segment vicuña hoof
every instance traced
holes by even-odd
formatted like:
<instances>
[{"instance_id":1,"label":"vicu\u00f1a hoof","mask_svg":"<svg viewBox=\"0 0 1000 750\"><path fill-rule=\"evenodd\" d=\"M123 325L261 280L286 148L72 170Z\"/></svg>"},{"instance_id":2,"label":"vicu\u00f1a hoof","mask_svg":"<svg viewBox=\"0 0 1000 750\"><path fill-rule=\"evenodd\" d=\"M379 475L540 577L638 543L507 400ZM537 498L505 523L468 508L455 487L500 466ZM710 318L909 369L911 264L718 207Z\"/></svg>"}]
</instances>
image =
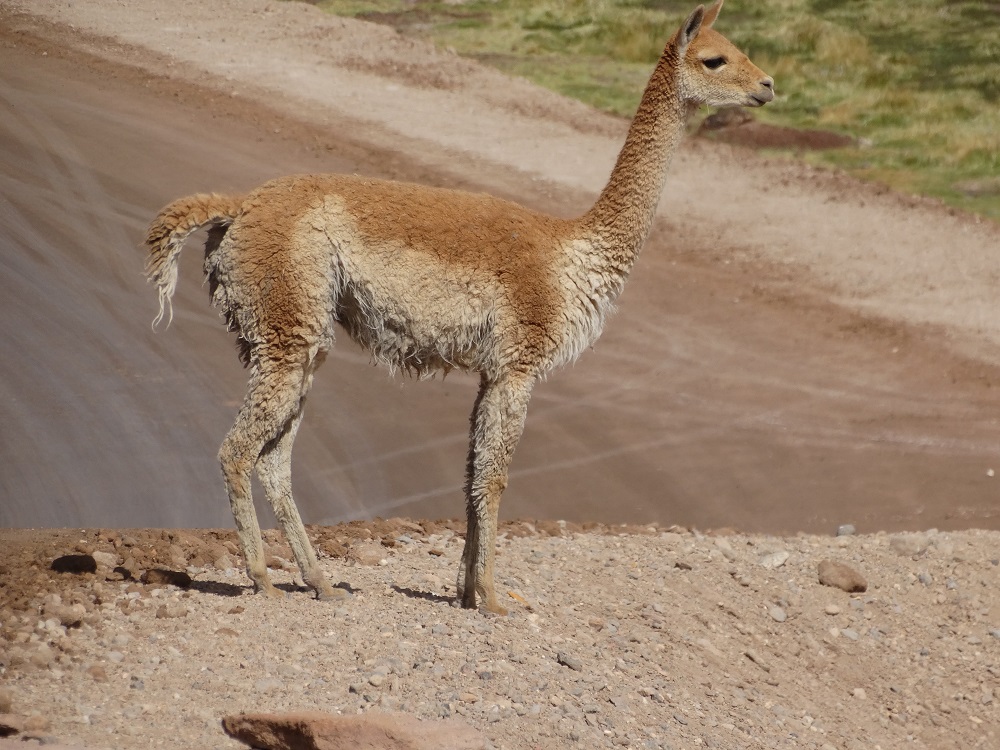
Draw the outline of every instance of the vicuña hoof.
<instances>
[{"instance_id":1,"label":"vicu\u00f1a hoof","mask_svg":"<svg viewBox=\"0 0 1000 750\"><path fill-rule=\"evenodd\" d=\"M272 599L279 599L284 598L288 595L269 583L265 585L255 585L255 594L263 596Z\"/></svg>"},{"instance_id":2,"label":"vicu\u00f1a hoof","mask_svg":"<svg viewBox=\"0 0 1000 750\"><path fill-rule=\"evenodd\" d=\"M507 616L509 613L507 609L502 606L494 599L493 601L485 602L482 606L482 610L486 613L501 616Z\"/></svg>"},{"instance_id":3,"label":"vicu\u00f1a hoof","mask_svg":"<svg viewBox=\"0 0 1000 750\"><path fill-rule=\"evenodd\" d=\"M350 592L344 589L330 586L323 590L316 592L316 599L319 601L342 601L351 598Z\"/></svg>"}]
</instances>

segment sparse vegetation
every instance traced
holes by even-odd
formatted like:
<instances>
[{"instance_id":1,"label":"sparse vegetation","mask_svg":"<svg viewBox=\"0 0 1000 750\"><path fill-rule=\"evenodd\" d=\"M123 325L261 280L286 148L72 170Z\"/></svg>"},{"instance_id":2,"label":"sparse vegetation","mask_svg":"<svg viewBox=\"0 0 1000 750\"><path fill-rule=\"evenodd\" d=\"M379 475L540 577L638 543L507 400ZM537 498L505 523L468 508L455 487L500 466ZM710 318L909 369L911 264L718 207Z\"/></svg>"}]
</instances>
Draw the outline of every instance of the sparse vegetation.
<instances>
[{"instance_id":1,"label":"sparse vegetation","mask_svg":"<svg viewBox=\"0 0 1000 750\"><path fill-rule=\"evenodd\" d=\"M860 146L804 154L813 163L833 165L902 190L938 196L953 205L1000 219L1000 5L982 0L910 0L901 4L868 0L728 0L721 30L775 78L780 98L759 117L772 124L831 130L858 138ZM323 0L317 4L328 11L391 25L404 34L422 38L609 111L630 117L663 43L692 5L691 0L472 0L465 2L430 0Z\"/></svg>"}]
</instances>

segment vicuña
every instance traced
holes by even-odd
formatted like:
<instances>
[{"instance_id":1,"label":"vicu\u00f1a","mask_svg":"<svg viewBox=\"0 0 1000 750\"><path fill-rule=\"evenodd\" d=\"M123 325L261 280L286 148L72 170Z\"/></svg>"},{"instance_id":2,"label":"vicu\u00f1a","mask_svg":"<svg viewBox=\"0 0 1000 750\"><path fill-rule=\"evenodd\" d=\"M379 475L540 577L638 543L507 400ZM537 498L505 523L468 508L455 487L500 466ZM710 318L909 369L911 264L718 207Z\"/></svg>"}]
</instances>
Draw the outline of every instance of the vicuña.
<instances>
[{"instance_id":1,"label":"vicu\u00f1a","mask_svg":"<svg viewBox=\"0 0 1000 750\"><path fill-rule=\"evenodd\" d=\"M162 210L148 230L147 277L158 288L161 321L176 289L178 256L188 235L208 226L205 263L213 303L222 310L251 374L245 400L218 453L249 577L258 593L276 595L265 565L260 531L251 496L251 472L255 470L293 551L305 582L322 599L345 595L323 576L291 494L291 453L313 376L333 344L336 322L378 362L424 377L454 369L480 373L480 388L473 408L465 490L468 526L456 591L463 607L475 608L478 595L487 611L504 613L494 587L494 556L499 506L513 453L523 430L529 397L537 380L555 367L573 361L598 338L650 230L669 164L683 137L687 112L700 105L757 107L774 99L773 80L712 27L723 2L696 8L667 43L648 84L610 178L593 207L575 220L556 218L492 196L347 175L295 175L272 180L245 196L195 195L175 201Z\"/></svg>"}]
</instances>

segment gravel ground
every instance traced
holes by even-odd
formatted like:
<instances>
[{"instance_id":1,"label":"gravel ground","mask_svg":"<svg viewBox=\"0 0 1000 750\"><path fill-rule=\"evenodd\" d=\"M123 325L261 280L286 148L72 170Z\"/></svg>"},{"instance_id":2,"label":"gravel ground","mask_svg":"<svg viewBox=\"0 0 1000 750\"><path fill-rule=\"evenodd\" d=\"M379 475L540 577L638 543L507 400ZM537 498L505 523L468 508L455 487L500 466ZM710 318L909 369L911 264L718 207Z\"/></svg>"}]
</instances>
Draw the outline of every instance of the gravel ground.
<instances>
[{"instance_id":1,"label":"gravel ground","mask_svg":"<svg viewBox=\"0 0 1000 750\"><path fill-rule=\"evenodd\" d=\"M499 584L507 594L512 613L503 619L455 607L453 582L462 548L461 525L397 520L310 528L328 575L354 594L346 603L319 603L297 585L289 551L275 532L267 532L270 564L289 594L280 602L253 596L230 531L2 531L0 540L8 549L0 591L2 690L1 699L32 735L95 747L239 747L220 728L220 717L243 711L319 710L342 715L392 709L425 718L460 717L487 736L495 748L619 747L640 748L996 748L998 652L1000 645L998 533L986 532L767 537L648 528L577 527L553 522L507 524L498 545ZM867 581L867 591L852 593L818 582L818 565L826 559L843 563ZM97 561L95 573L56 573L51 563L65 554ZM140 581L157 569L187 572L193 581L186 587Z\"/></svg>"}]
</instances>

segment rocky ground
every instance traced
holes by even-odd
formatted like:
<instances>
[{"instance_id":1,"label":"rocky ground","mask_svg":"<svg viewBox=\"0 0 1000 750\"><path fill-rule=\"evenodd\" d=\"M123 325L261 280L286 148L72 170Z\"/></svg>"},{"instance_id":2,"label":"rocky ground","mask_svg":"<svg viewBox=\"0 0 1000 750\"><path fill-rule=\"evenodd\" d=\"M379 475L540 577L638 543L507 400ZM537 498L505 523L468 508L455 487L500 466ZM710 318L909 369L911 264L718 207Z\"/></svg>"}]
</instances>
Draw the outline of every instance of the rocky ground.
<instances>
[{"instance_id":1,"label":"rocky ground","mask_svg":"<svg viewBox=\"0 0 1000 750\"><path fill-rule=\"evenodd\" d=\"M233 531L2 531L4 556L0 575L1 711L11 713L20 735L107 748L241 747L221 730L220 718L238 712L316 710L338 714L399 710L428 720L455 716L476 729L498 750L579 747L680 748L989 748L997 746L1000 619L998 533L972 531L778 538L655 528L576 527L555 522L506 524L498 546L499 584L512 611L504 618L456 608L453 582L462 548L461 525L393 520L310 529L328 575L353 595L342 603L319 603L297 585L289 550L275 532L267 532L269 564L289 595L281 602L253 596L242 571ZM819 581L822 562L841 563L850 578Z\"/></svg>"}]
</instances>

